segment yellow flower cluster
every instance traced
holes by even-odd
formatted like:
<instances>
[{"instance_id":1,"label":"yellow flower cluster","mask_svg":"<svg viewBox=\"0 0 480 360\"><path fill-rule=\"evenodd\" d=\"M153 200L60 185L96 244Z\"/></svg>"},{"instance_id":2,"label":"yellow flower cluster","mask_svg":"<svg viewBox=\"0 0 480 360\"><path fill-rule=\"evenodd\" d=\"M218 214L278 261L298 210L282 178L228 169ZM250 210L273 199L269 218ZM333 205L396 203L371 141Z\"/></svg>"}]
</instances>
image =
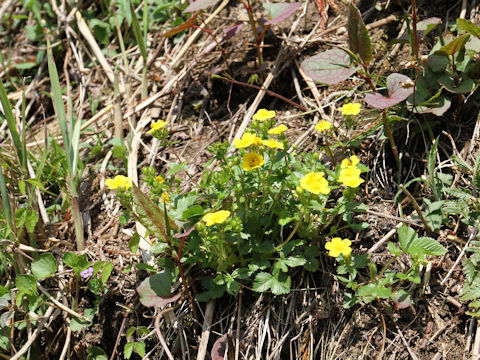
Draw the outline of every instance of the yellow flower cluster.
<instances>
[{"instance_id":1,"label":"yellow flower cluster","mask_svg":"<svg viewBox=\"0 0 480 360\"><path fill-rule=\"evenodd\" d=\"M255 120L260 121L264 121L272 118L276 116L276 112L274 110L260 109L253 115L252 119Z\"/></svg>"},{"instance_id":2,"label":"yellow flower cluster","mask_svg":"<svg viewBox=\"0 0 480 360\"><path fill-rule=\"evenodd\" d=\"M329 122L325 120L321 120L316 124L315 128L318 132L322 132L327 130L331 128L332 126L333 125Z\"/></svg>"},{"instance_id":3,"label":"yellow flower cluster","mask_svg":"<svg viewBox=\"0 0 480 360\"><path fill-rule=\"evenodd\" d=\"M346 186L354 188L358 186L365 181L360 177L361 171L356 165L360 163L358 157L354 155L349 158L351 159L344 159L341 164L341 168L339 176L339 181Z\"/></svg>"},{"instance_id":4,"label":"yellow flower cluster","mask_svg":"<svg viewBox=\"0 0 480 360\"><path fill-rule=\"evenodd\" d=\"M346 103L348 104L344 104L341 108L338 109L341 111L342 115L353 115L355 116L359 114L361 110L361 104L357 103Z\"/></svg>"},{"instance_id":5,"label":"yellow flower cluster","mask_svg":"<svg viewBox=\"0 0 480 360\"><path fill-rule=\"evenodd\" d=\"M230 216L231 212L227 210L221 210L216 212L215 212L204 215L203 219L202 219L206 224L206 226L211 226L215 224L220 224L226 221L226 219Z\"/></svg>"},{"instance_id":6,"label":"yellow flower cluster","mask_svg":"<svg viewBox=\"0 0 480 360\"><path fill-rule=\"evenodd\" d=\"M331 240L331 241L326 243L325 246L326 250L330 250L328 255L335 258L342 254L346 257L349 256L352 250L350 246L351 246L351 241L348 239L343 239L343 241L340 237L336 237Z\"/></svg>"},{"instance_id":7,"label":"yellow flower cluster","mask_svg":"<svg viewBox=\"0 0 480 360\"><path fill-rule=\"evenodd\" d=\"M159 175L160 176L155 177L155 181L160 184L164 183L164 181L165 181L163 177Z\"/></svg>"},{"instance_id":8,"label":"yellow flower cluster","mask_svg":"<svg viewBox=\"0 0 480 360\"><path fill-rule=\"evenodd\" d=\"M263 156L254 152L252 152L244 154L243 159L241 165L243 169L243 170L248 171L258 168L264 165L264 160Z\"/></svg>"},{"instance_id":9,"label":"yellow flower cluster","mask_svg":"<svg viewBox=\"0 0 480 360\"><path fill-rule=\"evenodd\" d=\"M324 173L322 172L310 172L304 176L300 181L300 187L305 190L317 195L320 193L326 195L330 193L330 189L328 185L328 181L323 177Z\"/></svg>"},{"instance_id":10,"label":"yellow flower cluster","mask_svg":"<svg viewBox=\"0 0 480 360\"><path fill-rule=\"evenodd\" d=\"M159 121L153 121L150 125L151 130L147 131L147 134L153 134L163 129L167 124L166 122L162 120L157 120Z\"/></svg>"},{"instance_id":11,"label":"yellow flower cluster","mask_svg":"<svg viewBox=\"0 0 480 360\"><path fill-rule=\"evenodd\" d=\"M130 189L132 186L132 180L129 178L122 175L118 175L111 179L107 179L105 180L105 184L110 190L123 189Z\"/></svg>"}]
</instances>

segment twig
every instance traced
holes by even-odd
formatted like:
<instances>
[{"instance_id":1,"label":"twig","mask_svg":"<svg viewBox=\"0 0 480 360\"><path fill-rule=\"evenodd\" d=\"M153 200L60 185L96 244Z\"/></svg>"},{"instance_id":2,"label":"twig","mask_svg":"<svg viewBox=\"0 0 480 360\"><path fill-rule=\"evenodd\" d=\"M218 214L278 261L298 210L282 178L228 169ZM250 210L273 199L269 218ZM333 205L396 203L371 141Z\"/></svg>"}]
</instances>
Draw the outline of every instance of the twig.
<instances>
[{"instance_id":1,"label":"twig","mask_svg":"<svg viewBox=\"0 0 480 360\"><path fill-rule=\"evenodd\" d=\"M212 323L213 315L215 307L215 300L213 299L207 303L205 312L205 316L204 321L202 327L202 333L199 345L197 356L196 360L204 360L206 355L208 343L209 338L211 329L210 328Z\"/></svg>"},{"instance_id":2,"label":"twig","mask_svg":"<svg viewBox=\"0 0 480 360\"><path fill-rule=\"evenodd\" d=\"M480 352L480 326L478 326L478 321L477 324L475 339L472 351L472 355L471 359L473 360L477 360L479 358Z\"/></svg>"},{"instance_id":3,"label":"twig","mask_svg":"<svg viewBox=\"0 0 480 360\"><path fill-rule=\"evenodd\" d=\"M167 313L174 310L174 308L170 307L159 312L155 319L155 330L160 342L163 347L166 354L169 359L170 360L174 360L174 359L164 339L160 330L160 320L163 314Z\"/></svg>"},{"instance_id":4,"label":"twig","mask_svg":"<svg viewBox=\"0 0 480 360\"><path fill-rule=\"evenodd\" d=\"M121 335L122 337L123 330L126 324L126 322L128 315L128 311L126 314L124 311L124 314L122 322L117 336L110 360L113 360L116 353L116 350L120 341ZM169 307L167 310L170 309Z\"/></svg>"},{"instance_id":5,"label":"twig","mask_svg":"<svg viewBox=\"0 0 480 360\"><path fill-rule=\"evenodd\" d=\"M202 31L201 29L197 29L190 37L183 46L171 63L170 62L170 67L175 68L188 50L190 49L193 43L198 37ZM218 8L199 26L203 28L217 16L219 12L225 8L228 4L230 0L224 0L218 7Z\"/></svg>"},{"instance_id":6,"label":"twig","mask_svg":"<svg viewBox=\"0 0 480 360\"><path fill-rule=\"evenodd\" d=\"M83 315L78 313L71 309L67 307L51 296L48 292L43 286L38 283L37 282L37 286L40 291L51 301L59 308L62 310L75 317L90 323L92 321Z\"/></svg>"},{"instance_id":7,"label":"twig","mask_svg":"<svg viewBox=\"0 0 480 360\"><path fill-rule=\"evenodd\" d=\"M449 279L457 265L458 265L466 251L470 243L476 235L478 230L476 229L478 228L474 228L467 242L458 257L445 277L441 282L440 285L444 286L447 280Z\"/></svg>"},{"instance_id":8,"label":"twig","mask_svg":"<svg viewBox=\"0 0 480 360\"><path fill-rule=\"evenodd\" d=\"M466 344L464 349L464 353L468 353L470 350L470 349L472 342L473 335L473 331L476 325L477 321L476 317L472 317L470 321Z\"/></svg>"},{"instance_id":9,"label":"twig","mask_svg":"<svg viewBox=\"0 0 480 360\"><path fill-rule=\"evenodd\" d=\"M403 334L397 324L396 327L401 338L411 357L414 360L419 360L418 358L411 348L403 335Z\"/></svg>"},{"instance_id":10,"label":"twig","mask_svg":"<svg viewBox=\"0 0 480 360\"><path fill-rule=\"evenodd\" d=\"M239 360L240 344L240 338L241 320L241 316L242 298L243 288L240 284L240 287L238 295L238 299L237 322L237 329L235 339L235 360Z\"/></svg>"},{"instance_id":11,"label":"twig","mask_svg":"<svg viewBox=\"0 0 480 360\"><path fill-rule=\"evenodd\" d=\"M372 246L367 252L368 253L373 253L378 249L392 237L403 224L404 223L399 223L391 230L381 239Z\"/></svg>"},{"instance_id":12,"label":"twig","mask_svg":"<svg viewBox=\"0 0 480 360\"><path fill-rule=\"evenodd\" d=\"M10 358L10 360L17 360L21 358L30 348L33 343L34 342L45 325L50 319L50 318L55 308L56 307L50 306L45 313L43 317L38 324L35 330L22 347L15 355Z\"/></svg>"},{"instance_id":13,"label":"twig","mask_svg":"<svg viewBox=\"0 0 480 360\"><path fill-rule=\"evenodd\" d=\"M65 340L65 343L62 350L59 360L64 360L66 356L67 355L71 340L71 335L72 331L70 327L68 325L67 330L67 332Z\"/></svg>"}]
</instances>

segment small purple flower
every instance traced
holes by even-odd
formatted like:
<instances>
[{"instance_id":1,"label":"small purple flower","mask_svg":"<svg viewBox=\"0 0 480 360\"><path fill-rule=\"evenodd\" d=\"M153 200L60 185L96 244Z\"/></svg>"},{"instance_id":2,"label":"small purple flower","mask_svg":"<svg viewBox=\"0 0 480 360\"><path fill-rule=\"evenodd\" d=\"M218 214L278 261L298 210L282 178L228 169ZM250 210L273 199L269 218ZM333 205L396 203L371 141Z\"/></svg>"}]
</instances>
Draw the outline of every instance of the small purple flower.
<instances>
[{"instance_id":1,"label":"small purple flower","mask_svg":"<svg viewBox=\"0 0 480 360\"><path fill-rule=\"evenodd\" d=\"M93 267L90 267L82 271L81 272L80 274L83 279L86 279L93 275Z\"/></svg>"}]
</instances>

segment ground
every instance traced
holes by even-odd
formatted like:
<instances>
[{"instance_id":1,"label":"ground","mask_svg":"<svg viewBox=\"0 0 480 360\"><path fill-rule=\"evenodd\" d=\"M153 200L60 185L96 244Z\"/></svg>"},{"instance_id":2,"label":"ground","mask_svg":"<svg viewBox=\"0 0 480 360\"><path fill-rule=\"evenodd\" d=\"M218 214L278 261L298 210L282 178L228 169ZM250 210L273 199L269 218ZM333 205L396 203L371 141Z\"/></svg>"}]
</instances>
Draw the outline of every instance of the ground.
<instances>
[{"instance_id":1,"label":"ground","mask_svg":"<svg viewBox=\"0 0 480 360\"><path fill-rule=\"evenodd\" d=\"M127 328L145 326L152 331L143 336L148 353L145 358L167 358L154 330L155 311L140 304L136 289L149 272L142 270L124 270L141 260L140 254L131 254L128 244L136 228L133 219L121 220L122 210L114 193L105 188L104 181L118 173L124 167L121 157L113 158L109 142L118 132L134 144L125 156L140 169L151 165L161 174L170 161L187 162L187 170L178 175L180 192L191 188L207 170L203 166L211 157L208 146L220 141L230 142L243 132L252 114L259 108L275 109L279 120L288 123L287 137L298 151L319 152L323 162L332 159L323 153L327 140L313 131L313 124L323 117L340 127L343 121L337 108L347 101L362 102L362 113L357 124L340 136L353 140L348 145L370 170L357 199L368 206L369 212L358 215L356 220L369 223L368 229L355 233L350 231L341 236L352 238L354 253L366 253L402 221L414 221L419 233L427 234L410 199L401 196L396 202L398 167L380 120L362 101L367 87L360 78L354 77L335 85L309 85L298 69L304 59L336 46L347 47L347 5L337 1L318 1L303 6L284 22L274 25L266 32L263 45L264 66L258 70L247 14L241 3L230 2L206 25L220 38L226 25L244 24L240 32L222 44L223 54L209 35L203 32L196 38L192 29L174 39L162 37L166 26L153 26L147 37L147 87L142 90L142 59L131 29L124 25L121 29L127 39L128 62L124 63L114 35L105 44L96 39L119 80L120 96L108 76L108 68L100 63L91 43L86 40L74 17L66 20L68 4L54 5L52 16L58 23L51 32L65 47L56 48L55 59L61 81L78 116L89 119L107 107L106 112L89 124L82 134L82 141L95 145L97 134L102 133L100 151L91 157L90 149L79 153L88 166L82 180L84 191L79 195L82 211L89 214L85 253L91 262L106 261L115 264L93 325L78 332L70 332L66 323L68 316L56 316L42 331L32 348L31 358L63 358L64 343L69 342L68 358L87 360L87 350L93 346L100 346L110 358L123 358ZM465 276L458 259L471 230L454 217L435 237L448 249L447 255L428 257L431 274L428 282L413 286L414 302L404 309L396 309L391 302L377 300L348 309L343 308L344 286L335 276L335 261L324 253L320 257L320 270L314 273L303 270L292 271L292 291L289 295L258 294L245 287L236 298L226 295L207 304L196 302L201 315L195 319L187 298L173 311L163 314L160 327L174 358L196 359L205 345L209 356L215 341L226 334L231 348L239 339L241 359L469 359L478 349L470 349L475 338L475 321L466 312L468 303L460 299ZM440 135L438 161L446 162L456 146L465 161L473 165L480 147L478 132L478 91L465 95L454 94L451 108L443 115L402 113L402 118L392 124L403 167L400 175L403 183L427 173L427 156L433 140ZM28 38L24 31L35 22L20 3L10 1L13 11L7 10L0 49L4 65L0 73L4 82L11 79L8 95L14 105L21 97L21 91L26 90L29 149L35 157L46 136L60 136L52 105L46 59L30 73L13 65L32 62L45 44ZM411 75L406 64L412 60L411 47L405 43L394 43L412 7L409 1L382 2L382 11L375 10L375 1L356 2L371 33L374 59L369 71L381 77L394 71ZM44 196L45 207L57 206L50 212L52 225L39 234L43 249L51 249L58 259L67 251L75 251L75 233L70 211L59 201L58 188L66 188L64 178ZM438 16L442 21L442 31L467 8L466 18L478 24L478 8L466 2L417 2L419 20ZM154 138L143 135L151 120L167 120L171 148L162 147ZM79 300L78 309L93 307L96 298L82 282L77 289L67 281L70 291ZM375 249L371 257L380 269L390 256L384 244ZM90 21L103 5L84 2L78 6ZM431 195L430 190L414 184L408 188L418 201ZM420 54L427 55L436 38L431 35L422 40ZM199 291L202 273L190 268L193 290ZM447 165L447 172L458 176L459 188L471 186L453 166ZM46 279L43 286L52 290L59 287L55 279ZM222 4L218 3L201 16L203 21ZM254 14L266 16L265 10L255 2ZM325 238L316 238L312 244L324 248ZM253 73L259 75L259 82L247 85ZM11 164L13 150L0 160ZM257 101L262 86L271 91ZM410 265L400 258L394 265L400 268ZM211 75L223 75L228 70L233 81ZM9 149L10 140L5 136L1 145ZM28 17L18 24L14 15ZM178 55L190 39L183 55ZM441 283L451 269L448 281Z\"/></svg>"}]
</instances>

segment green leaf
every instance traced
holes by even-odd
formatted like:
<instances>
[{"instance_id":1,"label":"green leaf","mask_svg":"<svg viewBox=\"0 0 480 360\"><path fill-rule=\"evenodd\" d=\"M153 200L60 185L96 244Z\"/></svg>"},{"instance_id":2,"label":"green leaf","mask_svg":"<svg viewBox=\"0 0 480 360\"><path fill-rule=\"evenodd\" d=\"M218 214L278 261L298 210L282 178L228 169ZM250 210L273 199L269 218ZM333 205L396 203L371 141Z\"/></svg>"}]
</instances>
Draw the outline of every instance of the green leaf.
<instances>
[{"instance_id":1,"label":"green leaf","mask_svg":"<svg viewBox=\"0 0 480 360\"><path fill-rule=\"evenodd\" d=\"M438 241L432 238L428 237L423 237L416 239L412 244L413 247L417 247L422 248L425 252L426 254L431 255L441 256L447 252L447 249L441 245Z\"/></svg>"},{"instance_id":2,"label":"green leaf","mask_svg":"<svg viewBox=\"0 0 480 360\"><path fill-rule=\"evenodd\" d=\"M17 275L15 282L16 286L20 292L29 295L36 295L38 294L36 280L34 276L27 274L19 274L21 275Z\"/></svg>"},{"instance_id":3,"label":"green leaf","mask_svg":"<svg viewBox=\"0 0 480 360\"><path fill-rule=\"evenodd\" d=\"M276 277L270 274L265 272L260 272L255 277L253 286L253 290L257 292L265 292L271 290L273 294L277 295L286 294L290 293L291 279L286 273L279 273Z\"/></svg>"},{"instance_id":4,"label":"green leaf","mask_svg":"<svg viewBox=\"0 0 480 360\"><path fill-rule=\"evenodd\" d=\"M132 23L134 33L136 41L139 47L142 56L145 63L147 60L147 56L146 45L144 41L144 36L143 38L139 22L134 9L132 2L130 2L130 8ZM145 27L148 24L144 24Z\"/></svg>"},{"instance_id":5,"label":"green leaf","mask_svg":"<svg viewBox=\"0 0 480 360\"><path fill-rule=\"evenodd\" d=\"M468 200L473 198L473 196L470 190L469 189L457 188L445 188L444 191L449 195L461 200Z\"/></svg>"},{"instance_id":6,"label":"green leaf","mask_svg":"<svg viewBox=\"0 0 480 360\"><path fill-rule=\"evenodd\" d=\"M155 254L160 254L166 251L169 247L167 243L157 243L151 247L150 252L150 253Z\"/></svg>"},{"instance_id":7,"label":"green leaf","mask_svg":"<svg viewBox=\"0 0 480 360\"><path fill-rule=\"evenodd\" d=\"M133 342L127 342L124 347L124 357L125 359L129 359L131 356L132 355L135 343Z\"/></svg>"},{"instance_id":8,"label":"green leaf","mask_svg":"<svg viewBox=\"0 0 480 360\"><path fill-rule=\"evenodd\" d=\"M128 243L128 247L132 254L136 254L138 250L140 239L140 237L138 233L136 231L135 233L129 241ZM166 244L165 244L165 245L169 246Z\"/></svg>"},{"instance_id":9,"label":"green leaf","mask_svg":"<svg viewBox=\"0 0 480 360\"><path fill-rule=\"evenodd\" d=\"M88 349L87 351L88 355L87 356L87 360L108 360L108 358L105 352L102 348L95 346L93 347Z\"/></svg>"},{"instance_id":10,"label":"green leaf","mask_svg":"<svg viewBox=\"0 0 480 360\"><path fill-rule=\"evenodd\" d=\"M456 19L458 27L464 30L468 33L478 38L480 38L480 27L477 26L470 21L469 20L461 19Z\"/></svg>"},{"instance_id":11,"label":"green leaf","mask_svg":"<svg viewBox=\"0 0 480 360\"><path fill-rule=\"evenodd\" d=\"M91 263L87 260L87 258L85 254L81 255L76 255L75 253L71 252L66 252L63 258L63 262L68 266L72 268L77 276L80 276L80 272L86 269L90 266Z\"/></svg>"},{"instance_id":12,"label":"green leaf","mask_svg":"<svg viewBox=\"0 0 480 360\"><path fill-rule=\"evenodd\" d=\"M155 203L134 184L132 184L132 190L133 200L136 207L136 211L138 215L138 219L149 231L153 235L159 240L166 241L167 236L165 220L166 215ZM170 228L178 231L178 228L174 222L169 218Z\"/></svg>"},{"instance_id":13,"label":"green leaf","mask_svg":"<svg viewBox=\"0 0 480 360\"><path fill-rule=\"evenodd\" d=\"M41 255L31 263L31 271L38 281L46 278L56 273L57 269L57 263L54 257L51 253L46 253Z\"/></svg>"},{"instance_id":14,"label":"green leaf","mask_svg":"<svg viewBox=\"0 0 480 360\"><path fill-rule=\"evenodd\" d=\"M142 342L137 342L135 345L136 350L137 354L141 356L143 358L145 355L145 342L141 341Z\"/></svg>"},{"instance_id":15,"label":"green leaf","mask_svg":"<svg viewBox=\"0 0 480 360\"><path fill-rule=\"evenodd\" d=\"M415 230L410 227L403 225L397 230L400 245L402 249L406 251L411 243L417 238L417 234L416 234Z\"/></svg>"},{"instance_id":16,"label":"green leaf","mask_svg":"<svg viewBox=\"0 0 480 360\"><path fill-rule=\"evenodd\" d=\"M171 302L176 301L180 297L181 293L178 294L172 297L170 292L170 288L173 280L171 273L164 270L156 274L147 278L137 287L137 291L139 294L142 305L149 307L154 306L158 307L162 307Z\"/></svg>"},{"instance_id":17,"label":"green leaf","mask_svg":"<svg viewBox=\"0 0 480 360\"><path fill-rule=\"evenodd\" d=\"M368 284L366 285L362 285L358 287L357 294L359 296L371 296L377 298L383 298L385 299L390 298L391 294L391 289L380 285L374 284Z\"/></svg>"},{"instance_id":18,"label":"green leaf","mask_svg":"<svg viewBox=\"0 0 480 360\"><path fill-rule=\"evenodd\" d=\"M283 260L283 261L287 266L292 267L302 266L306 263L306 259L302 256L298 255L293 255L295 256L291 256Z\"/></svg>"},{"instance_id":19,"label":"green leaf","mask_svg":"<svg viewBox=\"0 0 480 360\"><path fill-rule=\"evenodd\" d=\"M443 46L437 51L436 50L435 54L446 55L451 56L463 49L468 40L470 36L469 34L465 34L461 36L456 38L447 44Z\"/></svg>"},{"instance_id":20,"label":"green leaf","mask_svg":"<svg viewBox=\"0 0 480 360\"><path fill-rule=\"evenodd\" d=\"M110 276L113 269L113 264L108 262L106 262L104 267L103 269L102 276L101 278L103 283L105 284Z\"/></svg>"},{"instance_id":21,"label":"green leaf","mask_svg":"<svg viewBox=\"0 0 480 360\"><path fill-rule=\"evenodd\" d=\"M348 30L349 48L353 53L358 54L365 64L368 65L372 59L372 50L371 43L367 28L364 23L360 12L356 6L351 1L349 7L348 20L348 24L347 26Z\"/></svg>"},{"instance_id":22,"label":"green leaf","mask_svg":"<svg viewBox=\"0 0 480 360\"><path fill-rule=\"evenodd\" d=\"M387 246L389 250L392 255L398 255L402 254L402 250L396 246L396 245L389 241L387 244Z\"/></svg>"},{"instance_id":23,"label":"green leaf","mask_svg":"<svg viewBox=\"0 0 480 360\"><path fill-rule=\"evenodd\" d=\"M20 138L10 102L6 93L2 80L0 78L0 100L5 118L6 118L7 124L11 137L19 159L19 163L23 165L23 161L24 155L22 149Z\"/></svg>"},{"instance_id":24,"label":"green leaf","mask_svg":"<svg viewBox=\"0 0 480 360\"><path fill-rule=\"evenodd\" d=\"M301 65L302 70L312 79L317 82L333 85L345 80L357 71L356 67L352 65L350 55L341 49L331 49L318 54L303 61Z\"/></svg>"}]
</instances>

